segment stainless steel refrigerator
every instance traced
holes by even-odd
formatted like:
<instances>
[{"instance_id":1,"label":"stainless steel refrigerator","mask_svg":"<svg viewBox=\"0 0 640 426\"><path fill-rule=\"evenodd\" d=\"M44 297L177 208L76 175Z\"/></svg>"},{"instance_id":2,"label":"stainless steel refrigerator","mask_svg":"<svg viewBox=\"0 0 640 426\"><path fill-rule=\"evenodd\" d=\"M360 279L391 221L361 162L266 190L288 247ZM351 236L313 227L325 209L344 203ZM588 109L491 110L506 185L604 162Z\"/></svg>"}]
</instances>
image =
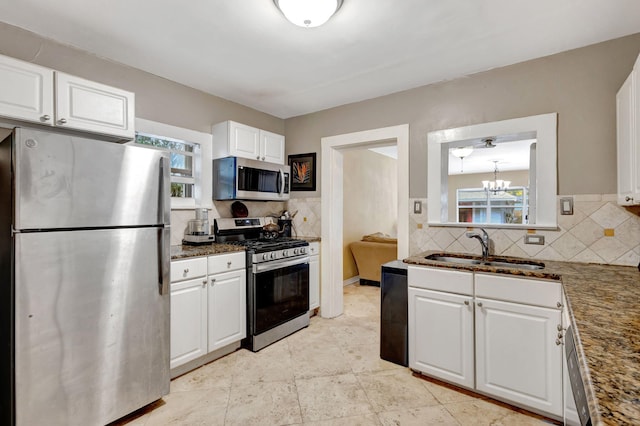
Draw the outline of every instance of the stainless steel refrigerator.
<instances>
[{"instance_id":1,"label":"stainless steel refrigerator","mask_svg":"<svg viewBox=\"0 0 640 426\"><path fill-rule=\"evenodd\" d=\"M170 218L169 163L167 154L157 150L23 128L18 128L0 142L0 276L1 378L4 389L0 410L0 424L33 425L105 425L169 393L169 222Z\"/></svg>"}]
</instances>

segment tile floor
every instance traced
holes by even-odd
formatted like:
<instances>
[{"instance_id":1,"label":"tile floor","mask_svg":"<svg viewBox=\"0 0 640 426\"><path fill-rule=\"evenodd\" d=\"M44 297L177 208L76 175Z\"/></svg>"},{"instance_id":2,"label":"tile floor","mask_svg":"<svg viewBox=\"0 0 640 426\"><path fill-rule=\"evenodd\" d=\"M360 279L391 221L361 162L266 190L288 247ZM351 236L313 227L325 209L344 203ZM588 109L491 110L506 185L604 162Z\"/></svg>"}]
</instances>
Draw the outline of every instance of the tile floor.
<instances>
[{"instance_id":1,"label":"tile floor","mask_svg":"<svg viewBox=\"0 0 640 426\"><path fill-rule=\"evenodd\" d=\"M158 402L116 424L131 426L180 425L311 425L325 426L406 425L533 425L548 424L539 418L513 410L506 406L416 377L408 369L379 359L379 332L380 288L350 284L344 291L344 315L334 319L312 318L310 326L256 353L240 350L173 380L170 394Z\"/></svg>"}]
</instances>

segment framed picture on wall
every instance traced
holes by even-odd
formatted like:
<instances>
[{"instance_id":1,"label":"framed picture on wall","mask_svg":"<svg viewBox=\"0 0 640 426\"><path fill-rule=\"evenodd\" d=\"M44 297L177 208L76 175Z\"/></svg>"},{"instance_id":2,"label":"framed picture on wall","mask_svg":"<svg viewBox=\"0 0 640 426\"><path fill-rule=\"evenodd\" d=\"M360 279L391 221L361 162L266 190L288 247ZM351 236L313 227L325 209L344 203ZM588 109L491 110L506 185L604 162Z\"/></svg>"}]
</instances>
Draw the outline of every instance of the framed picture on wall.
<instances>
[{"instance_id":1,"label":"framed picture on wall","mask_svg":"<svg viewBox=\"0 0 640 426\"><path fill-rule=\"evenodd\" d=\"M309 153L307 154L297 154L288 156L288 163L291 168L291 191L316 191L316 153Z\"/></svg>"}]
</instances>

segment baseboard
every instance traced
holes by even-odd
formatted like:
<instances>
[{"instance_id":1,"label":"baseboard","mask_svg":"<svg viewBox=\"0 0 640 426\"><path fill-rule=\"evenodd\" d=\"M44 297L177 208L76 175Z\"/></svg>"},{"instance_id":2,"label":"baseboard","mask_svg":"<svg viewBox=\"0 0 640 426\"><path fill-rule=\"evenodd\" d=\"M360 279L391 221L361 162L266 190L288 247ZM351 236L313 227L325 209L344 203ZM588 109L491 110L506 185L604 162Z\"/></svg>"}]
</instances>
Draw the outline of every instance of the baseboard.
<instances>
[{"instance_id":1,"label":"baseboard","mask_svg":"<svg viewBox=\"0 0 640 426\"><path fill-rule=\"evenodd\" d=\"M353 284L358 283L360 279L359 275L357 276L355 276L343 281L343 286L345 286Z\"/></svg>"}]
</instances>

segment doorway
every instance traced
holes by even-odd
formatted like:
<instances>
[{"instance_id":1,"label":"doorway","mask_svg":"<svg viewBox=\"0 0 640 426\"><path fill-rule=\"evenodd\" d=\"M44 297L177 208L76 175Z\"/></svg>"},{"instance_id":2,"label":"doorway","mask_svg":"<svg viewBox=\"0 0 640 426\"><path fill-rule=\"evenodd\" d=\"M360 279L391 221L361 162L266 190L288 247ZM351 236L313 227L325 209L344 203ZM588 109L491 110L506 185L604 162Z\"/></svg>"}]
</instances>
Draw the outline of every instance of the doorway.
<instances>
[{"instance_id":1,"label":"doorway","mask_svg":"<svg viewBox=\"0 0 640 426\"><path fill-rule=\"evenodd\" d=\"M341 315L343 311L343 263L342 254L343 218L343 153L345 149L377 146L395 141L397 145L398 155L398 258L409 257L409 176L408 165L409 125L400 125L322 138L321 141L322 157L321 173L322 193L321 197L322 211L321 245L322 249L321 281L321 316L327 318L332 318Z\"/></svg>"}]
</instances>

